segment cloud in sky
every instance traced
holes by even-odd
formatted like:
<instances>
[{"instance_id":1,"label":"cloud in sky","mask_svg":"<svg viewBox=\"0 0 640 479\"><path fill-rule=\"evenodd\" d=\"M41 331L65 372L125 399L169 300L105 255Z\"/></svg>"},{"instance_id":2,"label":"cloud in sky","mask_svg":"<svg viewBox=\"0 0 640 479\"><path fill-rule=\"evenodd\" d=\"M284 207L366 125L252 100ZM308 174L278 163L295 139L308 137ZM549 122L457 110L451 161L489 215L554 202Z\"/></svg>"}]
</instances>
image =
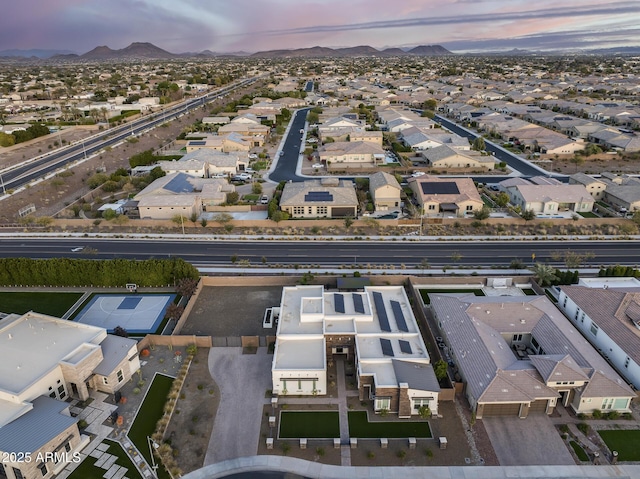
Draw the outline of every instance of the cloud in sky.
<instances>
[{"instance_id":1,"label":"cloud in sky","mask_svg":"<svg viewBox=\"0 0 640 479\"><path fill-rule=\"evenodd\" d=\"M376 47L427 44L444 44L453 49L473 49L473 44L494 48L513 47L517 41L519 48L588 47L623 45L640 45L639 32L628 24L640 22L640 2L624 0L539 0L533 4L530 0L404 0L398 3L382 0L155 0L25 0L5 5L0 20L0 48L48 48L69 49L83 53L98 45L121 48L134 41L149 41L172 52L199 51L207 48L216 51L259 50L316 46L349 46L368 44Z\"/></svg>"}]
</instances>

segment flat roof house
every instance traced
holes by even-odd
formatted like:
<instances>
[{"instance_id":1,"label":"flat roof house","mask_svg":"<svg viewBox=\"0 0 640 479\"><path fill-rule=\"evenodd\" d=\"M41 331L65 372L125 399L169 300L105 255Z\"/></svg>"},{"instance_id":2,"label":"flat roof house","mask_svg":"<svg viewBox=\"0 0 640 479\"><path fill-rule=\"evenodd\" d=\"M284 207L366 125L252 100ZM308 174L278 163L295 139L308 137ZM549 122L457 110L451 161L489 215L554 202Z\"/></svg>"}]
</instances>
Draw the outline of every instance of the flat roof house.
<instances>
[{"instance_id":1,"label":"flat roof house","mask_svg":"<svg viewBox=\"0 0 640 479\"><path fill-rule=\"evenodd\" d=\"M334 218L349 217L356 218L358 213L358 202L354 186L351 181L334 178L329 178L321 180L310 180L302 182L285 184L280 201L280 209L286 212L293 218L314 218L323 217Z\"/></svg>"},{"instance_id":2,"label":"flat roof house","mask_svg":"<svg viewBox=\"0 0 640 479\"><path fill-rule=\"evenodd\" d=\"M630 401L637 395L580 333L545 296L525 296L477 297L472 295L430 293L431 307L437 324L465 386L465 393L477 418L489 416L517 416L523 419L532 413L552 414L559 400L564 407L570 407L577 413L590 413L596 410L613 410L621 412L630 412Z\"/></svg>"},{"instance_id":3,"label":"flat roof house","mask_svg":"<svg viewBox=\"0 0 640 479\"><path fill-rule=\"evenodd\" d=\"M418 414L420 407L426 406L437 415L439 386L409 302L403 288L399 286L365 287L363 292L325 292L323 286L295 286L283 288L276 343L272 365L273 392L280 395L327 395L327 362L342 359L355 361L357 372L357 383L361 400L372 399L375 412L386 411L405 418Z\"/></svg>"},{"instance_id":4,"label":"flat roof house","mask_svg":"<svg viewBox=\"0 0 640 479\"><path fill-rule=\"evenodd\" d=\"M32 312L23 315L11 314L0 322L0 457L7 458L0 463L0 470L6 477L51 477L65 467L66 463L58 463L35 461L39 453L64 452L71 454L80 450L89 442L89 438L80 435L76 418L71 417L66 400L71 397L86 401L91 390L113 393L121 388L140 368L136 341L109 334L102 328L56 318ZM33 461L12 461L12 453L31 454Z\"/></svg>"}]
</instances>

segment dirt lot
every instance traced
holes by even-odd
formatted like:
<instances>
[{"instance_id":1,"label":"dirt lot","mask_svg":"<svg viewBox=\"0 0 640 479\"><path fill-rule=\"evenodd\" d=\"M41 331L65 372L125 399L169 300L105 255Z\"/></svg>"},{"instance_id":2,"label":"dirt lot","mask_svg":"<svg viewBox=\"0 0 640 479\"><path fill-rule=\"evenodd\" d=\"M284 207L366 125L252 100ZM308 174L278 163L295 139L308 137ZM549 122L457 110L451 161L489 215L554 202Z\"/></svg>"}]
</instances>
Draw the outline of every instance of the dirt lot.
<instances>
[{"instance_id":1,"label":"dirt lot","mask_svg":"<svg viewBox=\"0 0 640 479\"><path fill-rule=\"evenodd\" d=\"M282 292L282 286L266 286L262 287L204 287L197 300L180 334L187 335L191 334L213 336L263 336L275 334L275 329L263 329L262 324L263 316L266 308L279 305Z\"/></svg>"},{"instance_id":2,"label":"dirt lot","mask_svg":"<svg viewBox=\"0 0 640 479\"><path fill-rule=\"evenodd\" d=\"M554 154L541 159L551 160L551 163L547 162L541 162L537 164L547 170L557 173L570 175L579 171L588 174L599 174L605 172L620 174L640 173L640 159L632 159L628 157L622 157L616 154L600 154L584 158L584 162L578 166L570 161L573 156L567 156L556 159Z\"/></svg>"}]
</instances>

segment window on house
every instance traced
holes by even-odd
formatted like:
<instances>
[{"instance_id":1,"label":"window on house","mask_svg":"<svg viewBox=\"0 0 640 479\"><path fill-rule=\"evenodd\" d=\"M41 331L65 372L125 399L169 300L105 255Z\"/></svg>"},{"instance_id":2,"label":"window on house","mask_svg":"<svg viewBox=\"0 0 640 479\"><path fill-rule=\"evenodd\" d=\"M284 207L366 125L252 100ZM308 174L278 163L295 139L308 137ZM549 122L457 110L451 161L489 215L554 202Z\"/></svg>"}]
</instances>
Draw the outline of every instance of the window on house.
<instances>
[{"instance_id":1,"label":"window on house","mask_svg":"<svg viewBox=\"0 0 640 479\"><path fill-rule=\"evenodd\" d=\"M385 410L389 410L390 408L390 404L391 398L387 397L376 397L375 402L375 409L376 411Z\"/></svg>"},{"instance_id":2,"label":"window on house","mask_svg":"<svg viewBox=\"0 0 640 479\"><path fill-rule=\"evenodd\" d=\"M590 331L594 336L596 336L598 332L599 328L596 324L592 322L591 324Z\"/></svg>"},{"instance_id":3,"label":"window on house","mask_svg":"<svg viewBox=\"0 0 640 479\"><path fill-rule=\"evenodd\" d=\"M612 408L614 401L614 399L612 398L605 398L602 403L602 410L608 410Z\"/></svg>"},{"instance_id":4,"label":"window on house","mask_svg":"<svg viewBox=\"0 0 640 479\"><path fill-rule=\"evenodd\" d=\"M431 204L429 205L428 206L428 210L432 210L431 211L435 210L435 205Z\"/></svg>"},{"instance_id":5,"label":"window on house","mask_svg":"<svg viewBox=\"0 0 640 479\"><path fill-rule=\"evenodd\" d=\"M66 396L66 392L64 386L65 385L62 385L58 387L58 394L60 399L64 399Z\"/></svg>"},{"instance_id":6,"label":"window on house","mask_svg":"<svg viewBox=\"0 0 640 479\"><path fill-rule=\"evenodd\" d=\"M628 356L625 358L624 367L627 368L628 368L628 366L630 362L630 358Z\"/></svg>"},{"instance_id":7,"label":"window on house","mask_svg":"<svg viewBox=\"0 0 640 479\"><path fill-rule=\"evenodd\" d=\"M568 298L567 299L566 295L563 301L563 307L566 307Z\"/></svg>"},{"instance_id":8,"label":"window on house","mask_svg":"<svg viewBox=\"0 0 640 479\"><path fill-rule=\"evenodd\" d=\"M298 207L300 206L292 208L295 215L303 215L305 210L304 207Z\"/></svg>"},{"instance_id":9,"label":"window on house","mask_svg":"<svg viewBox=\"0 0 640 479\"><path fill-rule=\"evenodd\" d=\"M466 205L466 211L471 211L473 210L473 206L472 205L468 205L467 207Z\"/></svg>"},{"instance_id":10,"label":"window on house","mask_svg":"<svg viewBox=\"0 0 640 479\"><path fill-rule=\"evenodd\" d=\"M24 479L24 477L20 469L16 468L17 467L12 467L13 472L16 479Z\"/></svg>"},{"instance_id":11,"label":"window on house","mask_svg":"<svg viewBox=\"0 0 640 479\"><path fill-rule=\"evenodd\" d=\"M118 382L122 382L124 378L123 376L123 372L122 370L118 370L117 373L117 378Z\"/></svg>"},{"instance_id":12,"label":"window on house","mask_svg":"<svg viewBox=\"0 0 640 479\"><path fill-rule=\"evenodd\" d=\"M539 344L535 339L535 338L532 337L531 343L534 348L538 348Z\"/></svg>"},{"instance_id":13,"label":"window on house","mask_svg":"<svg viewBox=\"0 0 640 479\"><path fill-rule=\"evenodd\" d=\"M576 321L578 318L580 313L580 309L578 308L575 313L574 318Z\"/></svg>"},{"instance_id":14,"label":"window on house","mask_svg":"<svg viewBox=\"0 0 640 479\"><path fill-rule=\"evenodd\" d=\"M586 313L582 312L580 320L581 323L584 323L585 315L585 314Z\"/></svg>"},{"instance_id":15,"label":"window on house","mask_svg":"<svg viewBox=\"0 0 640 479\"><path fill-rule=\"evenodd\" d=\"M513 337L513 341L516 342L521 342L523 338L523 335L521 334L514 334Z\"/></svg>"},{"instance_id":16,"label":"window on house","mask_svg":"<svg viewBox=\"0 0 640 479\"><path fill-rule=\"evenodd\" d=\"M46 463L43 463L39 465L38 468L40 470L41 474L43 477L46 476L46 475L48 471L46 465Z\"/></svg>"},{"instance_id":17,"label":"window on house","mask_svg":"<svg viewBox=\"0 0 640 479\"><path fill-rule=\"evenodd\" d=\"M327 215L328 210L326 206L318 206L317 209L317 213L319 216L326 215Z\"/></svg>"},{"instance_id":18,"label":"window on house","mask_svg":"<svg viewBox=\"0 0 640 479\"><path fill-rule=\"evenodd\" d=\"M416 412L417 411L423 406L430 407L431 402L434 398L413 398L413 408Z\"/></svg>"},{"instance_id":19,"label":"window on house","mask_svg":"<svg viewBox=\"0 0 640 479\"><path fill-rule=\"evenodd\" d=\"M102 381L104 385L108 385L108 378L106 377L102 377Z\"/></svg>"}]
</instances>

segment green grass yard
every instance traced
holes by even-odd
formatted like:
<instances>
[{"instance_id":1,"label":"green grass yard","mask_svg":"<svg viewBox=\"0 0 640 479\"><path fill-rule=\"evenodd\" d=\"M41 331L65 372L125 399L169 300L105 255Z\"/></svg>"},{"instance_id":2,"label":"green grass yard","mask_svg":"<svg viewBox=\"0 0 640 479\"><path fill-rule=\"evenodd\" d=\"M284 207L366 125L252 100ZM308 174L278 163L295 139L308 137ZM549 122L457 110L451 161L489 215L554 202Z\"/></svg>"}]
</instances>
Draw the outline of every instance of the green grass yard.
<instances>
[{"instance_id":1,"label":"green grass yard","mask_svg":"<svg viewBox=\"0 0 640 479\"><path fill-rule=\"evenodd\" d=\"M588 455L587 454L581 446L577 442L572 440L570 444L577 456L579 460L584 462L589 461Z\"/></svg>"},{"instance_id":2,"label":"green grass yard","mask_svg":"<svg viewBox=\"0 0 640 479\"><path fill-rule=\"evenodd\" d=\"M411 437L422 438L431 438L432 436L428 421L399 420L395 421L382 421L368 422L367 411L353 411L348 413L349 429L349 433L350 437L363 438L407 438Z\"/></svg>"},{"instance_id":3,"label":"green grass yard","mask_svg":"<svg viewBox=\"0 0 640 479\"><path fill-rule=\"evenodd\" d=\"M128 469L126 476L130 479L143 479L131 460L119 443L107 440L102 441L110 446L106 452L118 457L115 463ZM106 471L103 469L94 465L97 459L89 456L72 472L68 479L102 479Z\"/></svg>"},{"instance_id":4,"label":"green grass yard","mask_svg":"<svg viewBox=\"0 0 640 479\"><path fill-rule=\"evenodd\" d=\"M281 411L280 418L279 439L306 438L319 438L328 439L340 437L339 418L338 412L334 411Z\"/></svg>"},{"instance_id":5,"label":"green grass yard","mask_svg":"<svg viewBox=\"0 0 640 479\"><path fill-rule=\"evenodd\" d=\"M429 293L456 293L460 294L465 293L472 293L476 296L485 296L484 292L480 289L466 289L446 288L441 289L419 289L420 294L423 300L424 304L430 304Z\"/></svg>"},{"instance_id":6,"label":"green grass yard","mask_svg":"<svg viewBox=\"0 0 640 479\"><path fill-rule=\"evenodd\" d=\"M162 416L165 403L174 379L168 376L157 374L154 378L145 398L139 409L138 413L129 431L128 435L131 440L150 465L152 464L147 438L153 434L157 422ZM168 473L161 464L158 470L158 475L159 479L171 479Z\"/></svg>"},{"instance_id":7,"label":"green grass yard","mask_svg":"<svg viewBox=\"0 0 640 479\"><path fill-rule=\"evenodd\" d=\"M618 457L620 461L640 461L640 448L638 448L638 444L640 444L640 430L605 430L597 431L610 450L618 452Z\"/></svg>"},{"instance_id":8,"label":"green grass yard","mask_svg":"<svg viewBox=\"0 0 640 479\"><path fill-rule=\"evenodd\" d=\"M57 317L61 317L81 298L83 293L41 292L0 292L0 312L22 314L32 311Z\"/></svg>"}]
</instances>

